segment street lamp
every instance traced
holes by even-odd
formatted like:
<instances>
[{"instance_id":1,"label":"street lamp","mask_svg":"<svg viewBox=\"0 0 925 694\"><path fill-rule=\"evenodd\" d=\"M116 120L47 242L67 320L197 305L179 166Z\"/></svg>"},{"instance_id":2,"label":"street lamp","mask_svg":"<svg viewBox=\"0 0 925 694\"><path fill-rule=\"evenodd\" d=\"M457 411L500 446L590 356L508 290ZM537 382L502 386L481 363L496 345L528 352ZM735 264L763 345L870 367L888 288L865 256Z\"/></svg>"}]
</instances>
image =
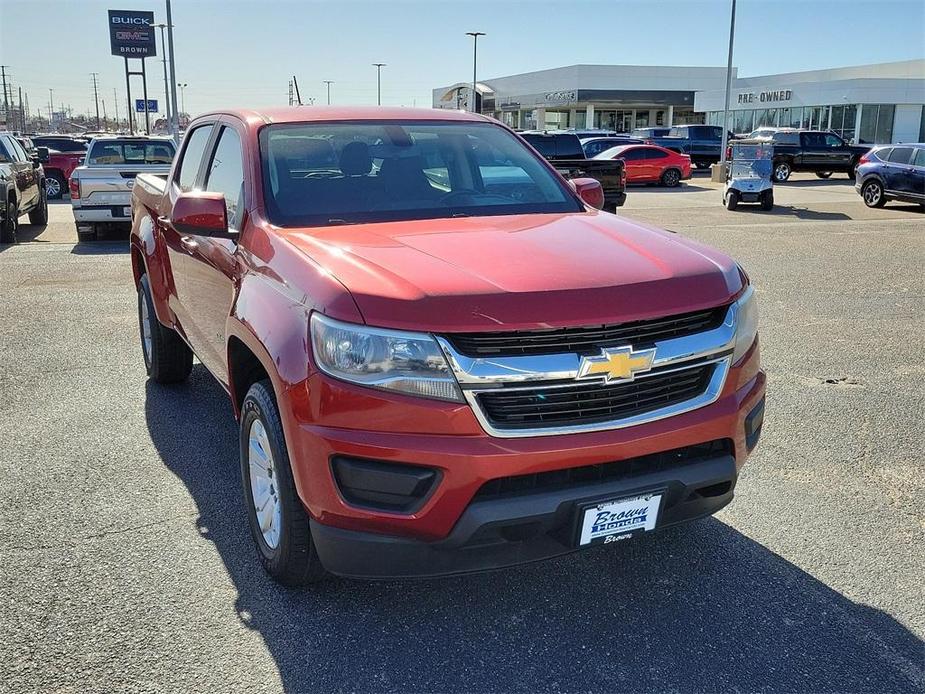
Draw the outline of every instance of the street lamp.
<instances>
[{"instance_id":1,"label":"street lamp","mask_svg":"<svg viewBox=\"0 0 925 694\"><path fill-rule=\"evenodd\" d=\"M728 143L728 122L733 53L735 21L736 0L732 0L728 51L727 70L725 86L723 128L720 158L720 174L725 177L726 159L726 151Z\"/></svg>"},{"instance_id":2,"label":"street lamp","mask_svg":"<svg viewBox=\"0 0 925 694\"><path fill-rule=\"evenodd\" d=\"M188 83L177 83L177 85L181 91L181 111L185 113L186 112L185 107L185 88L188 87Z\"/></svg>"},{"instance_id":3,"label":"street lamp","mask_svg":"<svg viewBox=\"0 0 925 694\"><path fill-rule=\"evenodd\" d=\"M326 84L327 90L327 105L331 105L331 84L333 84L333 80L326 80L322 81Z\"/></svg>"},{"instance_id":4,"label":"street lamp","mask_svg":"<svg viewBox=\"0 0 925 694\"><path fill-rule=\"evenodd\" d=\"M473 67L472 90L472 104L471 108L472 112L477 112L477 105L476 76L477 68L477 41L479 36L484 36L485 32L466 32L466 35L473 37Z\"/></svg>"},{"instance_id":5,"label":"street lamp","mask_svg":"<svg viewBox=\"0 0 925 694\"><path fill-rule=\"evenodd\" d=\"M163 73L165 93L165 103L168 125L171 121L171 114L169 92L169 84L167 68L167 56L165 38L165 30L168 26L165 22L152 25L160 29L161 39L161 48L163 56L162 60L163 66ZM168 129L171 129L169 124Z\"/></svg>"},{"instance_id":6,"label":"street lamp","mask_svg":"<svg viewBox=\"0 0 925 694\"><path fill-rule=\"evenodd\" d=\"M371 65L377 67L377 105L381 105L381 68L387 64L381 63L374 63Z\"/></svg>"}]
</instances>

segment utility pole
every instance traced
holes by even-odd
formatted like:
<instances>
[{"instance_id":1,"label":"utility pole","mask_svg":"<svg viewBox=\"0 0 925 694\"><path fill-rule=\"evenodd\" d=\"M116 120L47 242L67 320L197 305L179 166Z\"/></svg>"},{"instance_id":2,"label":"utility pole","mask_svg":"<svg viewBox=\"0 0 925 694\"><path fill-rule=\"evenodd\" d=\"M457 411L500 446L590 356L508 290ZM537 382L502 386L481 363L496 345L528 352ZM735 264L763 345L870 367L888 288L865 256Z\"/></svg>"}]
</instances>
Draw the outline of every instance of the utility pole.
<instances>
[{"instance_id":1,"label":"utility pole","mask_svg":"<svg viewBox=\"0 0 925 694\"><path fill-rule=\"evenodd\" d=\"M152 26L160 28L163 71L165 94L165 105L168 123L168 131L172 110L171 112L170 103L167 63L167 54L165 46L165 28L167 28L167 24L163 23L159 23Z\"/></svg>"},{"instance_id":2,"label":"utility pole","mask_svg":"<svg viewBox=\"0 0 925 694\"><path fill-rule=\"evenodd\" d=\"M471 112L478 112L477 95L477 90L476 86L477 80L477 41L479 36L484 36L485 32L466 32L466 35L473 37L473 67Z\"/></svg>"},{"instance_id":3,"label":"utility pole","mask_svg":"<svg viewBox=\"0 0 925 694\"><path fill-rule=\"evenodd\" d=\"M91 75L93 83L94 97L96 112L96 128L98 131L101 130L100 119L99 107L98 86L98 73L92 71Z\"/></svg>"},{"instance_id":4,"label":"utility pole","mask_svg":"<svg viewBox=\"0 0 925 694\"><path fill-rule=\"evenodd\" d=\"M7 98L7 85L6 74L5 70L10 66L0 66L0 74L2 74L3 102L4 100L4 117L7 123L7 127L9 127L9 104Z\"/></svg>"},{"instance_id":5,"label":"utility pole","mask_svg":"<svg viewBox=\"0 0 925 694\"><path fill-rule=\"evenodd\" d=\"M373 66L377 67L377 105L381 105L381 68L387 64L381 63L374 63Z\"/></svg>"},{"instance_id":6,"label":"utility pole","mask_svg":"<svg viewBox=\"0 0 925 694\"><path fill-rule=\"evenodd\" d=\"M54 112L53 107L53 88L49 88L49 122L50 126L53 121L53 117Z\"/></svg>"},{"instance_id":7,"label":"utility pole","mask_svg":"<svg viewBox=\"0 0 925 694\"><path fill-rule=\"evenodd\" d=\"M326 84L327 90L327 105L331 105L331 84L333 84L333 80L326 80L322 81Z\"/></svg>"},{"instance_id":8,"label":"utility pole","mask_svg":"<svg viewBox=\"0 0 925 694\"><path fill-rule=\"evenodd\" d=\"M23 104L23 98L22 87L20 86L18 90L19 99L20 123L20 131L24 133L26 132L25 116L25 112Z\"/></svg>"},{"instance_id":9,"label":"utility pole","mask_svg":"<svg viewBox=\"0 0 925 694\"><path fill-rule=\"evenodd\" d=\"M293 83L291 79L288 82L288 106L292 106L294 102Z\"/></svg>"},{"instance_id":10,"label":"utility pole","mask_svg":"<svg viewBox=\"0 0 925 694\"><path fill-rule=\"evenodd\" d=\"M118 107L118 100L117 91L114 87L113 92L114 97L115 119L115 128L117 132L120 130L120 125Z\"/></svg>"},{"instance_id":11,"label":"utility pole","mask_svg":"<svg viewBox=\"0 0 925 694\"><path fill-rule=\"evenodd\" d=\"M171 100L173 107L173 116L171 126L171 131L174 137L176 144L179 144L179 114L177 107L175 60L173 33L173 26L171 8L171 0L166 0L166 10L168 41L170 53L170 70L171 92Z\"/></svg>"},{"instance_id":12,"label":"utility pole","mask_svg":"<svg viewBox=\"0 0 925 694\"><path fill-rule=\"evenodd\" d=\"M103 99L102 102L103 113L103 117L104 129L108 131L108 118L106 110L105 99Z\"/></svg>"},{"instance_id":13,"label":"utility pole","mask_svg":"<svg viewBox=\"0 0 925 694\"><path fill-rule=\"evenodd\" d=\"M735 22L736 0L732 0L728 53L726 81L725 85L724 108L722 141L719 166L720 170L720 175L725 179L726 161L726 151L728 143L728 139L729 123L728 123L732 68Z\"/></svg>"},{"instance_id":14,"label":"utility pole","mask_svg":"<svg viewBox=\"0 0 925 694\"><path fill-rule=\"evenodd\" d=\"M298 85L296 76L294 74L292 79L295 91L296 99L299 106L301 106L302 102Z\"/></svg>"}]
</instances>

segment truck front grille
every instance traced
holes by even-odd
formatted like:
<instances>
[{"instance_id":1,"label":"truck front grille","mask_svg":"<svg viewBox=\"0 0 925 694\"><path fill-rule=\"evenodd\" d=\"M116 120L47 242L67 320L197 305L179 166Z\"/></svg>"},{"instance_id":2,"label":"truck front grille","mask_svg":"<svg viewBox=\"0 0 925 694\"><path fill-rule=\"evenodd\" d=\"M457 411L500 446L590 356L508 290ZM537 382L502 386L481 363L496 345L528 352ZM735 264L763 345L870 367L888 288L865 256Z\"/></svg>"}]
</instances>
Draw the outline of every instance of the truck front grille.
<instances>
[{"instance_id":1,"label":"truck front grille","mask_svg":"<svg viewBox=\"0 0 925 694\"><path fill-rule=\"evenodd\" d=\"M572 385L552 385L548 383L527 388L500 388L481 392L476 395L477 404L490 424L497 430L536 429L558 427L571 427L626 419L688 401L703 395L718 364L708 363L682 368L655 370L633 381L607 385L602 382L576 383Z\"/></svg>"},{"instance_id":2,"label":"truck front grille","mask_svg":"<svg viewBox=\"0 0 925 694\"><path fill-rule=\"evenodd\" d=\"M638 321L622 324L521 331L446 334L445 337L459 353L469 357L486 357L544 355L565 353L594 354L604 348L628 344L638 347L659 341L687 336L715 328L722 323L729 306L720 307L650 320Z\"/></svg>"}]
</instances>

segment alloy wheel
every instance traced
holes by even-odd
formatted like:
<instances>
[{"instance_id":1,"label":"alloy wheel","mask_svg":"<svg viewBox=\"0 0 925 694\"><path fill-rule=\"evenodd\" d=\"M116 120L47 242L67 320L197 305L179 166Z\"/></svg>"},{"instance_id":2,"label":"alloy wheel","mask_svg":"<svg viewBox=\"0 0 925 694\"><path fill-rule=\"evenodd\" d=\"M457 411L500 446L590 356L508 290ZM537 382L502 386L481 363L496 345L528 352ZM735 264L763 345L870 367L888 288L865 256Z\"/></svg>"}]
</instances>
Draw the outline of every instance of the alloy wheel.
<instances>
[{"instance_id":1,"label":"alloy wheel","mask_svg":"<svg viewBox=\"0 0 925 694\"><path fill-rule=\"evenodd\" d=\"M47 177L45 180L46 193L49 198L56 199L61 195L61 186L59 181L53 177Z\"/></svg>"},{"instance_id":2,"label":"alloy wheel","mask_svg":"<svg viewBox=\"0 0 925 694\"><path fill-rule=\"evenodd\" d=\"M864 201L869 206L875 206L880 200L882 195L882 191L878 183L872 182L866 185L863 192Z\"/></svg>"},{"instance_id":3,"label":"alloy wheel","mask_svg":"<svg viewBox=\"0 0 925 694\"><path fill-rule=\"evenodd\" d=\"M264 541L270 549L276 549L279 543L281 524L281 502L274 460L264 425L258 417L251 424L248 439L248 466L252 500L258 526Z\"/></svg>"}]
</instances>

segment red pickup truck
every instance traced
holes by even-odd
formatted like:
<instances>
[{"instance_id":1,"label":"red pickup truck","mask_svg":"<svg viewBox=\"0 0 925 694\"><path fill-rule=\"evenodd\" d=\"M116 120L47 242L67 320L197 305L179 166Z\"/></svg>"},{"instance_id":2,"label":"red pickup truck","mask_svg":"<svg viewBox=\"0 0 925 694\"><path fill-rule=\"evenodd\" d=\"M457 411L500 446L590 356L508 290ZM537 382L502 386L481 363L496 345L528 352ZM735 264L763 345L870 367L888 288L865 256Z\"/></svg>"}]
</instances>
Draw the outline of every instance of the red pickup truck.
<instances>
[{"instance_id":1,"label":"red pickup truck","mask_svg":"<svg viewBox=\"0 0 925 694\"><path fill-rule=\"evenodd\" d=\"M142 352L149 377L163 383L187 378L195 355L227 390L240 425L240 465L250 526L263 565L279 582L302 585L330 573L356 577L432 576L490 569L564 554L714 513L731 501L739 470L759 439L764 415L765 375L760 368L755 297L746 274L730 257L682 237L604 213L600 184L591 179L568 182L510 130L482 116L437 110L316 107L208 113L192 122L169 176L139 175L134 187L131 256L138 301Z\"/></svg>"}]
</instances>

